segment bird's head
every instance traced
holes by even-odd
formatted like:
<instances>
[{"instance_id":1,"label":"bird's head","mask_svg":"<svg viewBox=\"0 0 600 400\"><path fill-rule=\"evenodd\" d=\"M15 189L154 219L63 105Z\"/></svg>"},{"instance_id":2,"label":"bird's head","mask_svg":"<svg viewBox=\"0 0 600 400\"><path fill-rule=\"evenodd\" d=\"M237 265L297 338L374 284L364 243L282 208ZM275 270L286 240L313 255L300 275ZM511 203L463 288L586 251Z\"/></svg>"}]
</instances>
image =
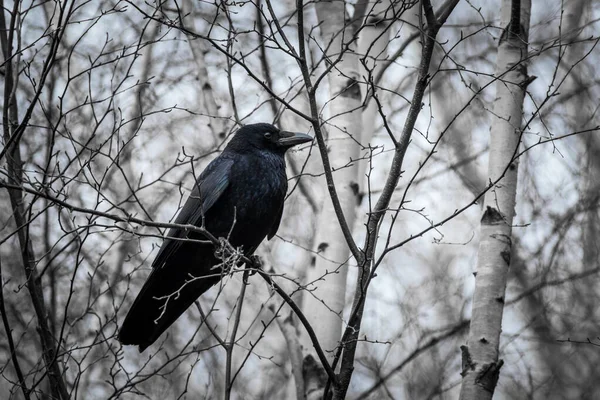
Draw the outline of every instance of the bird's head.
<instances>
[{"instance_id":1,"label":"bird's head","mask_svg":"<svg viewBox=\"0 0 600 400\"><path fill-rule=\"evenodd\" d=\"M239 129L227 147L236 150L249 150L253 148L261 150L268 150L282 154L290 148L296 145L312 141L312 137L304 133L283 131L270 124L264 123L246 125Z\"/></svg>"}]
</instances>

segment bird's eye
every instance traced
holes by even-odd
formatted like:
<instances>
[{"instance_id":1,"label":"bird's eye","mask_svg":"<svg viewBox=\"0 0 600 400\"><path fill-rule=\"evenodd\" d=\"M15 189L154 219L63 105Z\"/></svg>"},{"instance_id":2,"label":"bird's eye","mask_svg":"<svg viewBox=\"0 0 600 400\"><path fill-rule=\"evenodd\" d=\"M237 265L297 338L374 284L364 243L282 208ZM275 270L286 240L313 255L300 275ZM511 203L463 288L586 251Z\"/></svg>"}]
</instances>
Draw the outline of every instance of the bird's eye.
<instances>
[{"instance_id":1,"label":"bird's eye","mask_svg":"<svg viewBox=\"0 0 600 400\"><path fill-rule=\"evenodd\" d=\"M268 132L264 134L264 138L267 138L265 139L270 140L272 136L273 135L269 132Z\"/></svg>"}]
</instances>

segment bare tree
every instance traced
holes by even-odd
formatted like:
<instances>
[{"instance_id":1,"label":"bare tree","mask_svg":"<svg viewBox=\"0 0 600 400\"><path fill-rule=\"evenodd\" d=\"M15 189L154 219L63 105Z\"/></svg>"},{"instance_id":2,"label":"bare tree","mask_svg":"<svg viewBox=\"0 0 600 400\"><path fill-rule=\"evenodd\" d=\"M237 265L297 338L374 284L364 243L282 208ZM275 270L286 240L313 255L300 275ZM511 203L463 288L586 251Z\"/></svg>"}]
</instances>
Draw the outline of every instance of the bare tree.
<instances>
[{"instance_id":1,"label":"bare tree","mask_svg":"<svg viewBox=\"0 0 600 400\"><path fill-rule=\"evenodd\" d=\"M530 17L526 1L499 2L353 1L135 2L131 1L3 1L0 19L2 137L0 151L0 330L0 399L253 398L383 398L448 399L469 398L585 398L596 392L598 317L594 301L598 286L596 150L598 141L598 7L581 1L533 3ZM141 354L116 340L119 325L148 273L157 249L202 169L221 151L240 124L268 121L286 130L307 131L317 139L288 155L289 194L278 235L258 249L264 268L256 271L254 259L231 262L223 280L200 298L155 344ZM239 252L198 227L185 226L213 241L225 257L237 258ZM469 335L462 362L459 348Z\"/></svg>"}]
</instances>

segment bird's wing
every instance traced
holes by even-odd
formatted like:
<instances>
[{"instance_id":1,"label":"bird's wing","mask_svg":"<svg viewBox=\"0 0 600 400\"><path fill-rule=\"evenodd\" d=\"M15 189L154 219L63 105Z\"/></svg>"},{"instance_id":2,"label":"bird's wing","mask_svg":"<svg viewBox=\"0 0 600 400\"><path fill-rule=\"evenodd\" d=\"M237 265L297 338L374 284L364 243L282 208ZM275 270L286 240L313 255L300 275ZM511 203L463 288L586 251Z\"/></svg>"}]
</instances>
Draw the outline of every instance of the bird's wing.
<instances>
[{"instance_id":1,"label":"bird's wing","mask_svg":"<svg viewBox=\"0 0 600 400\"><path fill-rule=\"evenodd\" d=\"M229 184L230 171L234 161L231 159L221 157L214 160L203 172L198 179L196 184L189 197L181 210L175 220L175 224L189 224L200 226L202 222L202 218L215 203L227 188ZM152 265L153 269L159 267L165 263L168 259L181 245L182 241L169 239L165 239ZM173 228L169 230L168 237L183 238L187 233L183 230Z\"/></svg>"},{"instance_id":2,"label":"bird's wing","mask_svg":"<svg viewBox=\"0 0 600 400\"><path fill-rule=\"evenodd\" d=\"M277 216L275 221L271 227L268 233L268 240L271 240L273 236L277 233L281 220L283 212L283 203L282 205Z\"/></svg>"},{"instance_id":3,"label":"bird's wing","mask_svg":"<svg viewBox=\"0 0 600 400\"><path fill-rule=\"evenodd\" d=\"M200 196L202 200L202 205L201 210L197 207L193 209L193 220L198 221L215 203L225 190L229 184L229 179L231 168L233 164L233 160L223 158L211 172L207 170L201 174L198 185L200 192Z\"/></svg>"}]
</instances>

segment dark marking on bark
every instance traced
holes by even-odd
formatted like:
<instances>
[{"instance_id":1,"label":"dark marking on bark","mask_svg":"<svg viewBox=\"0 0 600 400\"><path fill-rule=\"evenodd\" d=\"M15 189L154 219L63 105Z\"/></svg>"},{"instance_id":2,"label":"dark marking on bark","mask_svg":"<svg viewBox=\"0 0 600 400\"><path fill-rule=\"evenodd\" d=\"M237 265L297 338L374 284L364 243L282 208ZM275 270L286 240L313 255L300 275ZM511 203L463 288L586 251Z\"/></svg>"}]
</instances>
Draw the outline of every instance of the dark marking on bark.
<instances>
[{"instance_id":1,"label":"dark marking on bark","mask_svg":"<svg viewBox=\"0 0 600 400\"><path fill-rule=\"evenodd\" d=\"M519 24L518 33L516 29L513 29L513 24L509 23L503 31L500 38L499 42L499 46L503 44L506 41L513 45L518 46L523 46L523 40L525 37L525 29L523 24Z\"/></svg>"},{"instance_id":2,"label":"dark marking on bark","mask_svg":"<svg viewBox=\"0 0 600 400\"><path fill-rule=\"evenodd\" d=\"M502 223L504 222L504 219L502 215L497 209L490 206L487 206L486 210L483 215L481 221L482 224L487 225L492 225Z\"/></svg>"},{"instance_id":3,"label":"dark marking on bark","mask_svg":"<svg viewBox=\"0 0 600 400\"><path fill-rule=\"evenodd\" d=\"M494 234L490 236L497 240L501 241L509 247L509 248L512 247L512 242L511 237L505 234ZM509 250L504 250L507 251Z\"/></svg>"},{"instance_id":4,"label":"dark marking on bark","mask_svg":"<svg viewBox=\"0 0 600 400\"><path fill-rule=\"evenodd\" d=\"M360 100L361 98L361 90L358 81L354 78L350 78L346 81L346 85L345 88L341 90L340 95L342 97L346 98L350 98Z\"/></svg>"},{"instance_id":5,"label":"dark marking on bark","mask_svg":"<svg viewBox=\"0 0 600 400\"><path fill-rule=\"evenodd\" d=\"M294 326L293 314L291 311L285 319L284 318L284 323L289 324L293 326Z\"/></svg>"},{"instance_id":6,"label":"dark marking on bark","mask_svg":"<svg viewBox=\"0 0 600 400\"><path fill-rule=\"evenodd\" d=\"M305 393L308 397L309 393L320 390L323 391L327 381L327 375L321 364L316 361L313 356L309 354L303 359L302 372L304 380L305 388L304 386ZM311 395L312 399L315 397Z\"/></svg>"},{"instance_id":7,"label":"dark marking on bark","mask_svg":"<svg viewBox=\"0 0 600 400\"><path fill-rule=\"evenodd\" d=\"M351 181L349 185L352 191L354 196L358 196L359 192L359 187L358 183L353 181L352 183Z\"/></svg>"},{"instance_id":8,"label":"dark marking on bark","mask_svg":"<svg viewBox=\"0 0 600 400\"><path fill-rule=\"evenodd\" d=\"M474 277L477 277L477 272L476 271L472 273Z\"/></svg>"},{"instance_id":9,"label":"dark marking on bark","mask_svg":"<svg viewBox=\"0 0 600 400\"><path fill-rule=\"evenodd\" d=\"M514 68L521 76L526 77L527 77L528 73L527 74L528 70L526 64L522 63L520 64L515 66Z\"/></svg>"},{"instance_id":10,"label":"dark marking on bark","mask_svg":"<svg viewBox=\"0 0 600 400\"><path fill-rule=\"evenodd\" d=\"M361 204L363 199L365 195L365 192L359 192L357 199L357 205L360 205Z\"/></svg>"},{"instance_id":11,"label":"dark marking on bark","mask_svg":"<svg viewBox=\"0 0 600 400\"><path fill-rule=\"evenodd\" d=\"M501 255L501 256L507 265L510 265L511 257L511 253L509 250L505 250L500 253Z\"/></svg>"},{"instance_id":12,"label":"dark marking on bark","mask_svg":"<svg viewBox=\"0 0 600 400\"><path fill-rule=\"evenodd\" d=\"M466 345L461 345L463 346L460 346L462 362L461 375L462 376L464 377L468 372L468 371L472 371L476 368L476 363L474 363L472 359L468 348Z\"/></svg>"},{"instance_id":13,"label":"dark marking on bark","mask_svg":"<svg viewBox=\"0 0 600 400\"><path fill-rule=\"evenodd\" d=\"M313 267L316 265L316 257L314 256L311 257L310 266Z\"/></svg>"},{"instance_id":14,"label":"dark marking on bark","mask_svg":"<svg viewBox=\"0 0 600 400\"><path fill-rule=\"evenodd\" d=\"M475 379L475 384L479 385L485 390L491 393L493 393L497 384L500 370L503 365L503 360L499 360L497 363L483 364L481 371L477 375Z\"/></svg>"},{"instance_id":15,"label":"dark marking on bark","mask_svg":"<svg viewBox=\"0 0 600 400\"><path fill-rule=\"evenodd\" d=\"M530 84L537 79L537 76L531 75L532 76L527 76L519 85L522 89L526 89L529 85Z\"/></svg>"},{"instance_id":16,"label":"dark marking on bark","mask_svg":"<svg viewBox=\"0 0 600 400\"><path fill-rule=\"evenodd\" d=\"M517 167L515 163L511 163L509 167L510 170L513 171L517 169Z\"/></svg>"},{"instance_id":17,"label":"dark marking on bark","mask_svg":"<svg viewBox=\"0 0 600 400\"><path fill-rule=\"evenodd\" d=\"M210 90L211 88L211 86L209 82L207 81L205 81L202 87L203 90Z\"/></svg>"},{"instance_id":18,"label":"dark marking on bark","mask_svg":"<svg viewBox=\"0 0 600 400\"><path fill-rule=\"evenodd\" d=\"M504 304L504 297L502 296L499 297L497 297L496 300L498 303Z\"/></svg>"},{"instance_id":19,"label":"dark marking on bark","mask_svg":"<svg viewBox=\"0 0 600 400\"><path fill-rule=\"evenodd\" d=\"M323 242L319 244L317 249L318 249L319 254L321 252L324 252L329 246L329 244L325 242Z\"/></svg>"},{"instance_id":20,"label":"dark marking on bark","mask_svg":"<svg viewBox=\"0 0 600 400\"><path fill-rule=\"evenodd\" d=\"M479 341L484 344L488 344L490 342L484 337L482 337Z\"/></svg>"}]
</instances>

